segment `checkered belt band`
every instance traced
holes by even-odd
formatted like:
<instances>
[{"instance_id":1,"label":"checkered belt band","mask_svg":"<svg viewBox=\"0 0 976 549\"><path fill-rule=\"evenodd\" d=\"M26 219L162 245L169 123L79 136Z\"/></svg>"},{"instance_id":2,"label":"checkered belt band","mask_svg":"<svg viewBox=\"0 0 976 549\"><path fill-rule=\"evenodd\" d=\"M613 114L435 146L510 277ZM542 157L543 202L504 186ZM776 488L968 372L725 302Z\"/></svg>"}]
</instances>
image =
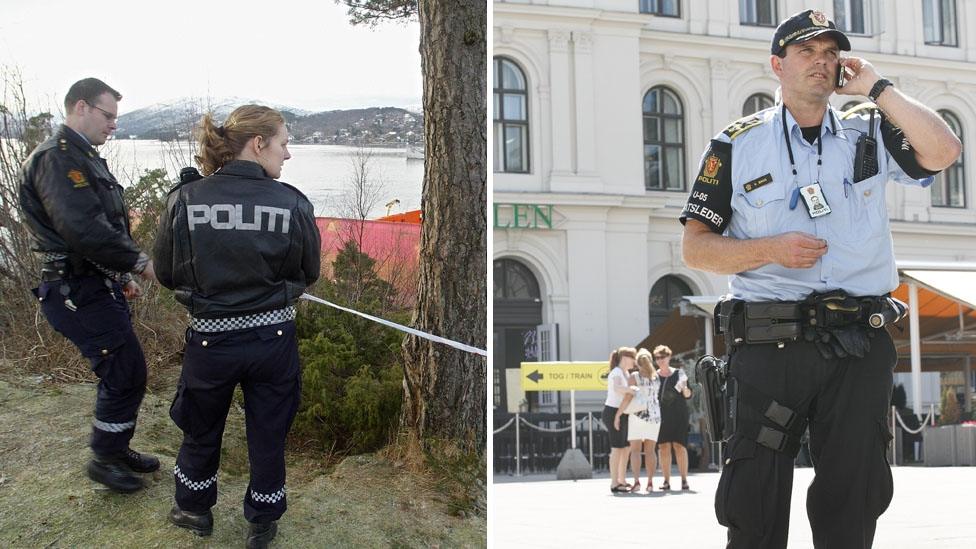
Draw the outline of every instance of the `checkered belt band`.
<instances>
[{"instance_id":1,"label":"checkered belt band","mask_svg":"<svg viewBox=\"0 0 976 549\"><path fill-rule=\"evenodd\" d=\"M132 279L131 274L118 272L96 263L88 260L93 265L105 276L123 285ZM43 263L47 263L59 261L65 261L69 259L66 254L55 252L36 252L39 260Z\"/></svg>"},{"instance_id":2,"label":"checkered belt band","mask_svg":"<svg viewBox=\"0 0 976 549\"><path fill-rule=\"evenodd\" d=\"M289 306L285 308L247 315L238 317L213 319L191 318L190 328L198 332L222 332L271 325L294 320L296 316L296 310L294 306Z\"/></svg>"}]
</instances>

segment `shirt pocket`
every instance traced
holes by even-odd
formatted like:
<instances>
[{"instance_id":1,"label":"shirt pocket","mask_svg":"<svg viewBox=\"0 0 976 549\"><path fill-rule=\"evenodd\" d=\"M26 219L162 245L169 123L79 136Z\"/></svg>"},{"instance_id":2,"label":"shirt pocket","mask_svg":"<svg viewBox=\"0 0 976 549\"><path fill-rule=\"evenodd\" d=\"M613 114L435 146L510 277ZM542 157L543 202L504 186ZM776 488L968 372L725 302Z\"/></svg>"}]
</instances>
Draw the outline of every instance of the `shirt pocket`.
<instances>
[{"instance_id":1,"label":"shirt pocket","mask_svg":"<svg viewBox=\"0 0 976 549\"><path fill-rule=\"evenodd\" d=\"M747 238L759 238L769 236L783 232L783 221L788 210L786 202L786 185L780 182L775 181L766 185L748 192L741 188L737 190L734 199L734 215L740 216L748 232Z\"/></svg>"},{"instance_id":2,"label":"shirt pocket","mask_svg":"<svg viewBox=\"0 0 976 549\"><path fill-rule=\"evenodd\" d=\"M853 185L853 194L851 202L851 224L850 238L854 240L861 240L878 237L885 231L888 221L886 198L887 175L882 172L872 177L859 182Z\"/></svg>"}]
</instances>

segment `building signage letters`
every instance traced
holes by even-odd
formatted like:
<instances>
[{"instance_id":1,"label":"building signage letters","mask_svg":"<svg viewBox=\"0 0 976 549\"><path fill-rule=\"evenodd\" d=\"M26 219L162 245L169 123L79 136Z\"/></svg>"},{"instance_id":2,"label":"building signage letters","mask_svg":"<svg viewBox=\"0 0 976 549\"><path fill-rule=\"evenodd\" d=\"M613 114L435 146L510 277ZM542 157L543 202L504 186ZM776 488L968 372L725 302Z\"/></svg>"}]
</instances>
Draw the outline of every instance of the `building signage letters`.
<instances>
[{"instance_id":1,"label":"building signage letters","mask_svg":"<svg viewBox=\"0 0 976 549\"><path fill-rule=\"evenodd\" d=\"M553 205L519 204L505 204L493 203L494 228L505 229L552 229Z\"/></svg>"}]
</instances>

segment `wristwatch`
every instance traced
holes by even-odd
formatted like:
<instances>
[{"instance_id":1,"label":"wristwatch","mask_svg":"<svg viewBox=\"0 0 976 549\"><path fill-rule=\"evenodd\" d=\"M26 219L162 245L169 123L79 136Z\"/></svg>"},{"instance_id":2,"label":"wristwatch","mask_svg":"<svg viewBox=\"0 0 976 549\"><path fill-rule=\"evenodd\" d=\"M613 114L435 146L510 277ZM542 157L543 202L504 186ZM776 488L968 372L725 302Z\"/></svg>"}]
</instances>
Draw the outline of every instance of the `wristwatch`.
<instances>
[{"instance_id":1,"label":"wristwatch","mask_svg":"<svg viewBox=\"0 0 976 549\"><path fill-rule=\"evenodd\" d=\"M877 103L878 98L883 91L888 87L894 85L891 81L885 78L881 78L873 86L868 94L868 96L873 102Z\"/></svg>"}]
</instances>

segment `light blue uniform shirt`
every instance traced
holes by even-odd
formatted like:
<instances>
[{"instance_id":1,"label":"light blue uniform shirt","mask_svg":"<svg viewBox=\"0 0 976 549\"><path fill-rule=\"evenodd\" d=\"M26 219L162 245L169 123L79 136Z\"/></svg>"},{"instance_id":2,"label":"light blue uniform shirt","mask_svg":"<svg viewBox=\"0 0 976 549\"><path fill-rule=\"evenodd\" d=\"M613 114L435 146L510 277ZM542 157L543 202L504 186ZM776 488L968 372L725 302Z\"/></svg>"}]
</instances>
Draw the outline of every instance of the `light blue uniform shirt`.
<instances>
[{"instance_id":1,"label":"light blue uniform shirt","mask_svg":"<svg viewBox=\"0 0 976 549\"><path fill-rule=\"evenodd\" d=\"M787 109L784 122L782 105L758 112L763 122L732 139L723 132L714 139L732 143L732 214L725 235L739 239L751 239L798 231L810 234L827 242L828 250L811 269L790 269L775 263L730 276L729 287L734 297L748 301L798 301L811 293L841 289L854 296L882 295L899 286L886 203L886 190L889 179L903 184L927 186L932 179L913 179L903 170L887 150L880 129L880 116L875 117L875 136L877 140L878 175L853 184L853 167L858 133L868 131L868 112L843 120L832 108L828 109L821 126L822 166L818 181L832 213L815 219L810 217L805 203L801 197L791 211L790 205L794 190L818 182L817 144L805 141L797 123ZM793 176L783 130L786 123L798 176ZM769 173L773 180L746 193L745 183L756 180Z\"/></svg>"}]
</instances>

